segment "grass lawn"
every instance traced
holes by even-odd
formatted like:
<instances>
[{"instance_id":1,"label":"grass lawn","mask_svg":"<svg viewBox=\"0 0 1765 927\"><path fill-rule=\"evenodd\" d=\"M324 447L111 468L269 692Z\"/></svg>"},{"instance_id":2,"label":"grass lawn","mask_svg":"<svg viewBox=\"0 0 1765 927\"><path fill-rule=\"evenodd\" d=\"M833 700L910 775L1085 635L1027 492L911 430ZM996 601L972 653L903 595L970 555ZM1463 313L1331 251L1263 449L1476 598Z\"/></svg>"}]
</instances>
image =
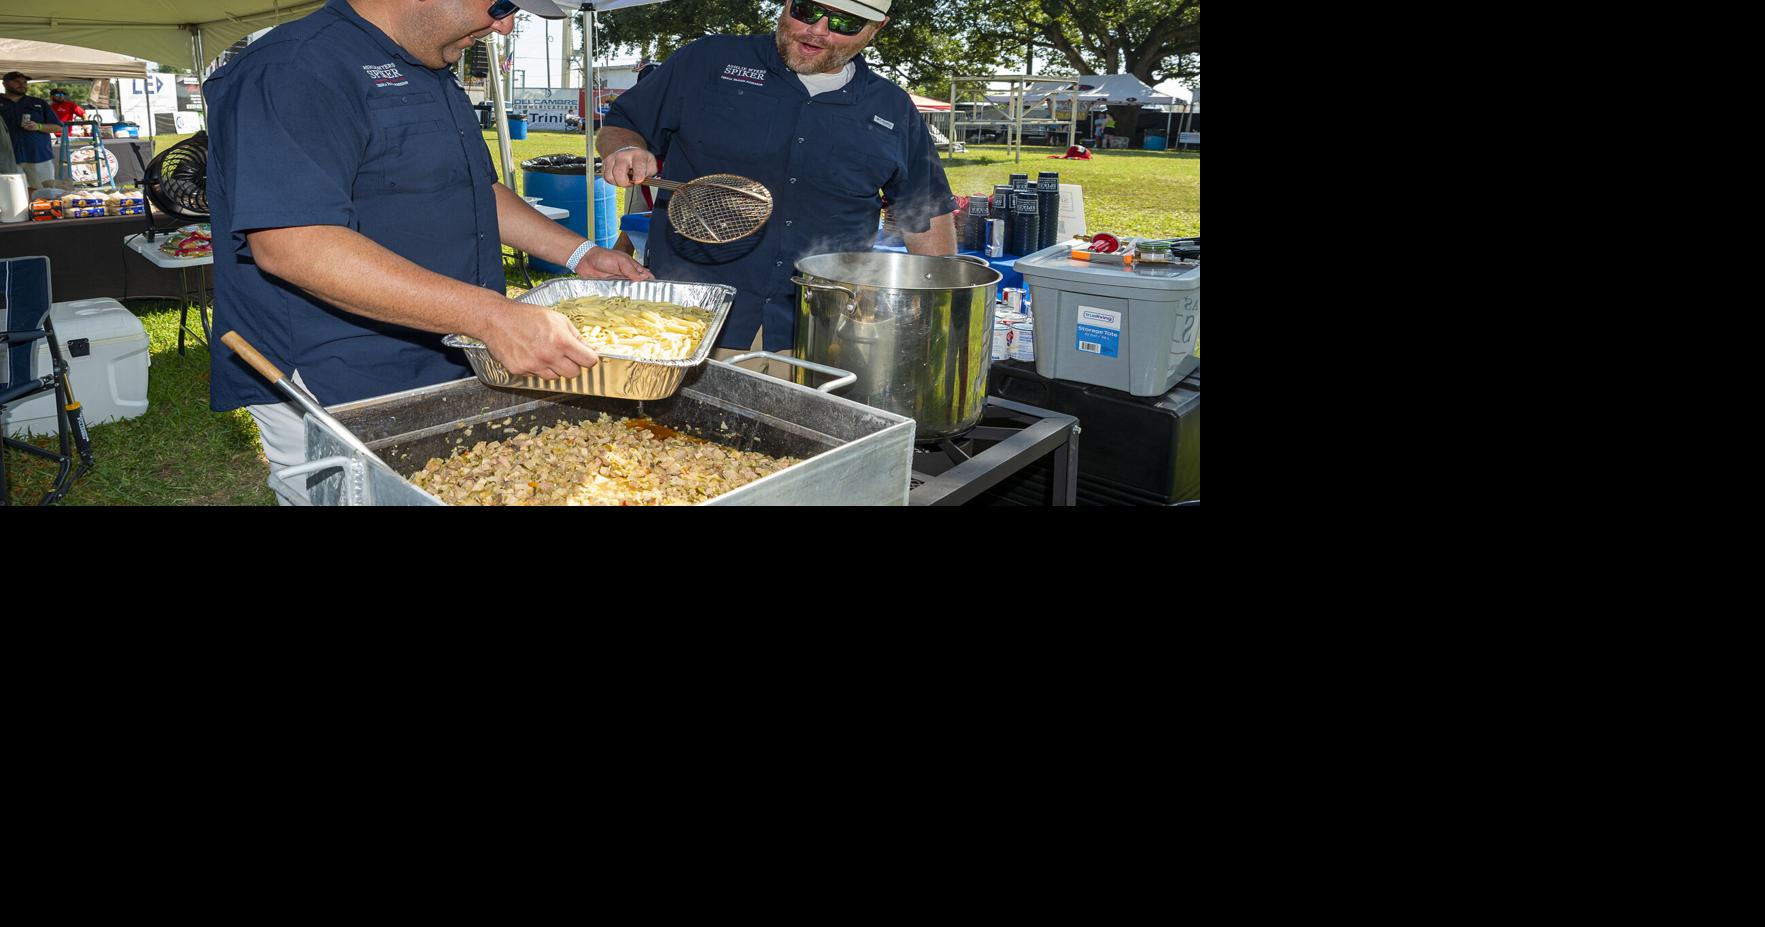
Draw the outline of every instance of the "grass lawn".
<instances>
[{"instance_id":1,"label":"grass lawn","mask_svg":"<svg viewBox=\"0 0 1765 927\"><path fill-rule=\"evenodd\" d=\"M149 410L135 419L89 427L97 465L73 484L62 505L274 505L274 497L265 482L268 471L251 417L242 410L220 415L208 410L209 348L190 337L183 357L176 353L179 304L164 300L134 300L126 304L142 321L150 337ZM1084 186L1088 229L1123 235L1170 237L1200 235L1199 153L1102 150L1090 161L1049 160L1054 149L1025 148L1022 160L1014 163L1005 147L981 145L945 164L954 193L990 192L993 184L1008 182L1010 173L1060 171L1062 182ZM55 467L38 459L6 451L13 504L35 504L48 489ZM510 144L516 162L546 154L584 152L584 136L558 133L534 133ZM156 136L156 152L190 136L185 135ZM497 147L495 133L485 133L495 163ZM522 282L510 260L508 282ZM37 438L39 446L55 447L54 438Z\"/></svg>"},{"instance_id":2,"label":"grass lawn","mask_svg":"<svg viewBox=\"0 0 1765 927\"><path fill-rule=\"evenodd\" d=\"M1058 171L1062 183L1081 185L1084 193L1087 231L1142 237L1191 237L1200 235L1200 153L1120 150L1094 151L1090 161L1051 159L1056 149L1024 147L1021 161L1014 162L1006 146L974 145L951 161L944 161L953 192L959 195L991 192L994 185L1008 183L1012 173L1028 173L1033 183L1041 171Z\"/></svg>"}]
</instances>

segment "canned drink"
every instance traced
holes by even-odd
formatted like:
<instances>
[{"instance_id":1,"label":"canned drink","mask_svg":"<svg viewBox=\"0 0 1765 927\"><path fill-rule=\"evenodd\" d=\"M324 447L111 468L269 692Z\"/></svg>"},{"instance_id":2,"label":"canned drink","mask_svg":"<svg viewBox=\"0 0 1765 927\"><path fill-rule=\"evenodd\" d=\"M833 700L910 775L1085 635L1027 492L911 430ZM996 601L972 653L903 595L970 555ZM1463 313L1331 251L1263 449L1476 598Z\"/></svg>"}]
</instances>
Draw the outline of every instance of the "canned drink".
<instances>
[{"instance_id":1,"label":"canned drink","mask_svg":"<svg viewBox=\"0 0 1765 927\"><path fill-rule=\"evenodd\" d=\"M1018 322L1027 321L1027 317L1019 313L1013 313L1001 305L996 310L994 325L994 346L993 359L1008 359L1011 355L1011 347L1018 334L1016 326Z\"/></svg>"},{"instance_id":2,"label":"canned drink","mask_svg":"<svg viewBox=\"0 0 1765 927\"><path fill-rule=\"evenodd\" d=\"M1023 305L1023 290L1019 288L1004 288L1003 293L1005 305L1010 312L1021 314Z\"/></svg>"},{"instance_id":3,"label":"canned drink","mask_svg":"<svg viewBox=\"0 0 1765 927\"><path fill-rule=\"evenodd\" d=\"M1005 242L1006 222L1001 219L988 219L986 225L985 256L994 258L1001 257L1005 254Z\"/></svg>"},{"instance_id":4,"label":"canned drink","mask_svg":"<svg viewBox=\"0 0 1765 927\"><path fill-rule=\"evenodd\" d=\"M1023 361L1035 361L1033 330L1034 324L1033 319L1026 317L1021 320L1011 323L1012 334L1008 348L1008 358Z\"/></svg>"}]
</instances>

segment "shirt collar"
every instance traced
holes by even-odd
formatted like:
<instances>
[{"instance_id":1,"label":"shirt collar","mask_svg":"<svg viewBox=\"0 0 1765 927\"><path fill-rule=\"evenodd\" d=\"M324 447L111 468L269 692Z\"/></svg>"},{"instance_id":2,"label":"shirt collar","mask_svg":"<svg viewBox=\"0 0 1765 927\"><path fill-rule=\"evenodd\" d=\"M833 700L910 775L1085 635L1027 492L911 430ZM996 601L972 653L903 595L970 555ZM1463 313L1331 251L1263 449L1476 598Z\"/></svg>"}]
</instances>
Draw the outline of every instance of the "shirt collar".
<instances>
[{"instance_id":1,"label":"shirt collar","mask_svg":"<svg viewBox=\"0 0 1765 927\"><path fill-rule=\"evenodd\" d=\"M328 0L325 8L358 28L390 55L402 59L415 67L428 71L434 70L415 58L401 46L384 33L380 28L365 19L351 7L347 0Z\"/></svg>"}]
</instances>

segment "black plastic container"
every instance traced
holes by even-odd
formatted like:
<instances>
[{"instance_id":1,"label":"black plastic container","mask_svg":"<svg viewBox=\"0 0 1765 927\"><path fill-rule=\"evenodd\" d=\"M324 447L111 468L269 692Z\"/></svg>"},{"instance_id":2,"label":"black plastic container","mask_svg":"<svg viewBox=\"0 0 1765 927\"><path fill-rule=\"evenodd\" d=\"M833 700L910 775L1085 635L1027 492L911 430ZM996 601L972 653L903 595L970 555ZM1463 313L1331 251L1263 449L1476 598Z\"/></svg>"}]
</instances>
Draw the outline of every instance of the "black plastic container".
<instances>
[{"instance_id":1,"label":"black plastic container","mask_svg":"<svg viewBox=\"0 0 1765 927\"><path fill-rule=\"evenodd\" d=\"M977 194L969 197L962 246L962 250L982 251L985 246L985 233L987 219L992 218L990 197L985 194Z\"/></svg>"},{"instance_id":2,"label":"black plastic container","mask_svg":"<svg viewBox=\"0 0 1765 927\"><path fill-rule=\"evenodd\" d=\"M1004 222L1006 227L1005 238L1005 244L1008 252L1011 240L1012 208L1012 187L1008 184L994 185L994 192L990 199L991 218Z\"/></svg>"},{"instance_id":3,"label":"black plastic container","mask_svg":"<svg viewBox=\"0 0 1765 927\"><path fill-rule=\"evenodd\" d=\"M1039 235L1039 201L1037 192L1021 190L1012 194L1013 207L1008 252L1021 257L1032 253L1038 249Z\"/></svg>"},{"instance_id":4,"label":"black plastic container","mask_svg":"<svg viewBox=\"0 0 1765 927\"><path fill-rule=\"evenodd\" d=\"M1055 244L1059 218L1060 200L1058 172L1043 171L1039 173L1037 182L1039 230L1037 249L1046 248Z\"/></svg>"},{"instance_id":5,"label":"black plastic container","mask_svg":"<svg viewBox=\"0 0 1765 927\"><path fill-rule=\"evenodd\" d=\"M1030 362L1003 360L993 362L989 372L988 395L1079 417L1083 433L1083 449L1078 456L1077 501L1079 505L1170 505L1200 498L1199 447L1199 371L1192 373L1164 396L1140 397L1099 386L1041 377ZM992 504L1046 505L1052 473L1050 463L1042 460L1007 479L982 497Z\"/></svg>"}]
</instances>

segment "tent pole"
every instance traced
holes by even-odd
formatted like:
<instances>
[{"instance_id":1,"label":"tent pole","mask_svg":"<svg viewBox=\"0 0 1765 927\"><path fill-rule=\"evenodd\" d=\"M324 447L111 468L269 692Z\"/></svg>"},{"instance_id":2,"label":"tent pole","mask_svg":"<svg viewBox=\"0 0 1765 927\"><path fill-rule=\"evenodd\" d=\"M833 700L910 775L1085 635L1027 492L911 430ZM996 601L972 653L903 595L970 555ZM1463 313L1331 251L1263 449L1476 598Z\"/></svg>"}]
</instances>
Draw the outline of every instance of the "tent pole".
<instances>
[{"instance_id":1,"label":"tent pole","mask_svg":"<svg viewBox=\"0 0 1765 927\"><path fill-rule=\"evenodd\" d=\"M956 122L956 82L953 74L951 81L950 102L951 106L950 115L948 122L950 130L948 136L949 142L946 155L946 162L953 162L956 140L955 126Z\"/></svg>"},{"instance_id":2,"label":"tent pole","mask_svg":"<svg viewBox=\"0 0 1765 927\"><path fill-rule=\"evenodd\" d=\"M1079 143L1076 131L1079 89L1076 81L1073 85L1072 95L1069 106L1069 134L1068 138L1069 146L1075 146Z\"/></svg>"},{"instance_id":3,"label":"tent pole","mask_svg":"<svg viewBox=\"0 0 1765 927\"><path fill-rule=\"evenodd\" d=\"M492 59L489 80L491 87L495 112L495 121L498 134L498 153L505 185L512 191L520 192L513 177L512 148L509 137L507 103L497 69L501 65L497 38L492 38L490 46L488 50Z\"/></svg>"},{"instance_id":4,"label":"tent pole","mask_svg":"<svg viewBox=\"0 0 1765 927\"><path fill-rule=\"evenodd\" d=\"M594 166L596 134L594 124L598 100L598 88L592 54L594 39L594 8L592 3L584 2L582 6L584 20L583 35L583 46L585 74L585 133L586 145L585 170L585 199L583 215L585 219L585 237L591 241L595 240L596 217L594 210L594 199L596 174Z\"/></svg>"}]
</instances>

